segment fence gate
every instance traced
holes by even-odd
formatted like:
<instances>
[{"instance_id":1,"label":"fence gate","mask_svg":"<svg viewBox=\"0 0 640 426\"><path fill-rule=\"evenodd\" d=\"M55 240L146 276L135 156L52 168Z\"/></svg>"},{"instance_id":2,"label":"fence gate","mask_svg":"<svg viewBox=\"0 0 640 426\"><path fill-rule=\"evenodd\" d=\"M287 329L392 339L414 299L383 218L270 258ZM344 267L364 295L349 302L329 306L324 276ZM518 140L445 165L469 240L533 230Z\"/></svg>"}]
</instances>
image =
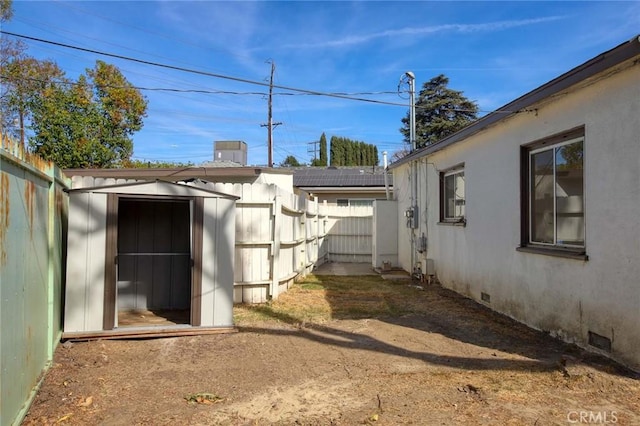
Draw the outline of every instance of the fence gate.
<instances>
[{"instance_id":1,"label":"fence gate","mask_svg":"<svg viewBox=\"0 0 640 426\"><path fill-rule=\"evenodd\" d=\"M372 252L373 206L327 206L326 210L327 232L327 252L328 260L332 262L372 263Z\"/></svg>"}]
</instances>

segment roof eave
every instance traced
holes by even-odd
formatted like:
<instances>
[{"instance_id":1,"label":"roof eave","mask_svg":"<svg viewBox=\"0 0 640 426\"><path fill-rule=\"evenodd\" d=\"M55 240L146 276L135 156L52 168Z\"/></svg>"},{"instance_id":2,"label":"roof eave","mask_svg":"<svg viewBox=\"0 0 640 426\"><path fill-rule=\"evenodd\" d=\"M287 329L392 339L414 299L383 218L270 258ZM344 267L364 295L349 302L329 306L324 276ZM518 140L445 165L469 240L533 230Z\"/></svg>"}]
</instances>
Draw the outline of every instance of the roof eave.
<instances>
[{"instance_id":1,"label":"roof eave","mask_svg":"<svg viewBox=\"0 0 640 426\"><path fill-rule=\"evenodd\" d=\"M385 186L356 186L328 187L319 187L301 186L295 187L306 192L319 192L328 193L335 192L333 193L342 192L364 192L362 193L371 192L385 192ZM394 186L390 185L389 187L390 189Z\"/></svg>"},{"instance_id":2,"label":"roof eave","mask_svg":"<svg viewBox=\"0 0 640 426\"><path fill-rule=\"evenodd\" d=\"M193 166L182 168L141 168L119 169L66 169L62 171L68 176L88 176L106 178L154 179L158 178L167 179L167 178L179 180L179 178L204 177L250 177L257 176L264 173L292 175L292 172L273 168L245 167L203 167Z\"/></svg>"},{"instance_id":3,"label":"roof eave","mask_svg":"<svg viewBox=\"0 0 640 426\"><path fill-rule=\"evenodd\" d=\"M196 186L185 185L177 183L169 182L162 180L156 179L154 180L142 181L108 185L66 189L64 190L68 193L107 192L111 192L111 190L119 188L136 187L136 186L141 187L149 184L158 183L173 186L177 186L187 188L191 191L201 193L206 193L224 198L239 200L241 197L234 195L211 190L207 188L203 188Z\"/></svg>"}]
</instances>

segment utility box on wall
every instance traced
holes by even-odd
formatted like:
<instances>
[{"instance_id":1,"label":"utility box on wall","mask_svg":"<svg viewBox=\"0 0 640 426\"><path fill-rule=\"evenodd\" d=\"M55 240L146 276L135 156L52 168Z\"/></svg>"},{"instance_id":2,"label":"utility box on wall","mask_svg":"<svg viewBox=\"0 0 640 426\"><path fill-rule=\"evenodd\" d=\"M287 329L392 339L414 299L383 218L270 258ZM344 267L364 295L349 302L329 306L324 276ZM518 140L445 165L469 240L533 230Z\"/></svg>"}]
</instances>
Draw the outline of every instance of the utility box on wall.
<instances>
[{"instance_id":1,"label":"utility box on wall","mask_svg":"<svg viewBox=\"0 0 640 426\"><path fill-rule=\"evenodd\" d=\"M408 208L405 212L405 213L407 228L415 229L418 228L418 208L415 206L413 206Z\"/></svg>"},{"instance_id":2,"label":"utility box on wall","mask_svg":"<svg viewBox=\"0 0 640 426\"><path fill-rule=\"evenodd\" d=\"M373 224L372 265L375 268L388 268L398 265L398 231L397 227L398 221L398 209L396 201L384 200L374 200Z\"/></svg>"}]
</instances>

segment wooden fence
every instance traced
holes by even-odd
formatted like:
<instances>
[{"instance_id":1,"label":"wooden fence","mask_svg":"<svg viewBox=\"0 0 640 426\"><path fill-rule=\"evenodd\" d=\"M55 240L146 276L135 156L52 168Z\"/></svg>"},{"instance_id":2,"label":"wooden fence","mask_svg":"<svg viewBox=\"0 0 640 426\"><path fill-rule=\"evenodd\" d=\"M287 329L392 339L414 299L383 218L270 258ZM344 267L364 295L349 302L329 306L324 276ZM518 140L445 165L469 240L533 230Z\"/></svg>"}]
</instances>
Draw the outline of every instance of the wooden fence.
<instances>
[{"instance_id":1,"label":"wooden fence","mask_svg":"<svg viewBox=\"0 0 640 426\"><path fill-rule=\"evenodd\" d=\"M262 303L287 290L295 278L308 273L325 262L355 262L372 263L372 226L373 208L369 206L355 207L334 206L308 199L303 195L295 195L274 185L207 183L195 181L191 185L240 197L237 203L234 303Z\"/></svg>"},{"instance_id":2,"label":"wooden fence","mask_svg":"<svg viewBox=\"0 0 640 426\"><path fill-rule=\"evenodd\" d=\"M373 218L373 206L328 206L325 211L327 216L328 242L328 259L333 262L372 263L372 240Z\"/></svg>"}]
</instances>

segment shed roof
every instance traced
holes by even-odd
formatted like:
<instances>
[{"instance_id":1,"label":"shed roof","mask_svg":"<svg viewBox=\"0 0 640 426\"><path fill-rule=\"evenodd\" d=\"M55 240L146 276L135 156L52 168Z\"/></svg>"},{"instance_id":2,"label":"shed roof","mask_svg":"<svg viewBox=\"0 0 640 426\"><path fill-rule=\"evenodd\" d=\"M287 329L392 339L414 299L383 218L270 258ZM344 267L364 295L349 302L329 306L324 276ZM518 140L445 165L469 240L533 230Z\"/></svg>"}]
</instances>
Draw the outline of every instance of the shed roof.
<instances>
[{"instance_id":1,"label":"shed roof","mask_svg":"<svg viewBox=\"0 0 640 426\"><path fill-rule=\"evenodd\" d=\"M120 184L92 187L88 187L68 190L69 193L82 193L87 192L110 193L119 193L149 195L166 196L196 196L222 198L237 200L241 197L184 184L158 180Z\"/></svg>"},{"instance_id":2,"label":"shed roof","mask_svg":"<svg viewBox=\"0 0 640 426\"><path fill-rule=\"evenodd\" d=\"M401 165L441 150L453 144L460 142L492 125L524 110L543 100L559 93L572 86L635 57L640 55L640 34L612 49L602 53L539 87L507 104L493 112L488 114L457 132L435 143L415 151L390 165L390 170Z\"/></svg>"},{"instance_id":3,"label":"shed roof","mask_svg":"<svg viewBox=\"0 0 640 426\"><path fill-rule=\"evenodd\" d=\"M384 187L384 170L382 167L360 166L362 167L309 167L293 169L293 185L300 188L321 187ZM391 175L389 179L391 182Z\"/></svg>"},{"instance_id":4,"label":"shed roof","mask_svg":"<svg viewBox=\"0 0 640 426\"><path fill-rule=\"evenodd\" d=\"M184 178L203 177L247 177L258 176L264 173L275 174L291 174L292 170L276 168L244 167L222 167L200 166L191 166L180 168L137 168L105 169L65 169L64 172L67 176L88 176L104 178L139 179L163 179L181 180Z\"/></svg>"}]
</instances>

